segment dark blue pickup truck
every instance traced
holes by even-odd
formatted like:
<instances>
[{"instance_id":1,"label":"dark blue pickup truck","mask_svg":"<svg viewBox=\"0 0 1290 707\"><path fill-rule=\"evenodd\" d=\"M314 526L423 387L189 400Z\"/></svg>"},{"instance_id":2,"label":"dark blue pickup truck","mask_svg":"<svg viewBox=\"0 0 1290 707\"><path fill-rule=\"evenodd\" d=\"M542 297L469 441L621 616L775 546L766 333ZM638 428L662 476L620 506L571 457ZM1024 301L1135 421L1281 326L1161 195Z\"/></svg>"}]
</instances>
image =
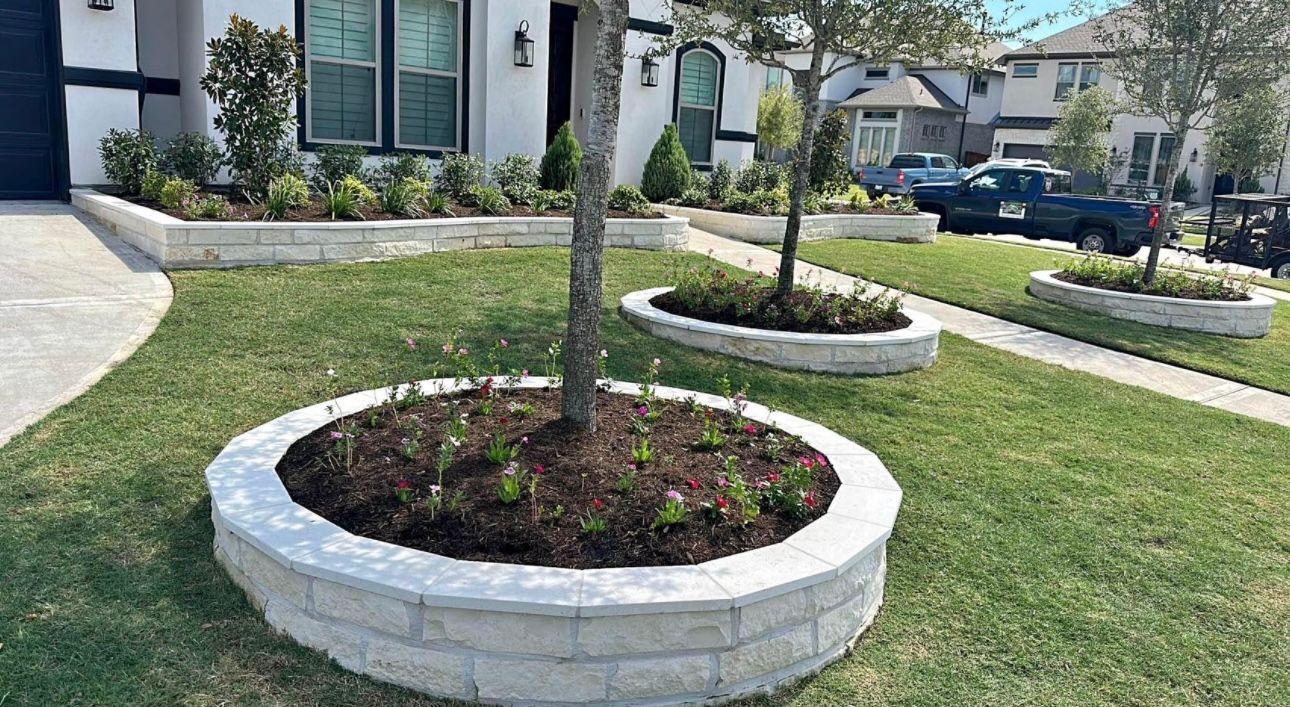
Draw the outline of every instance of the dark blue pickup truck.
<instances>
[{"instance_id":1,"label":"dark blue pickup truck","mask_svg":"<svg viewBox=\"0 0 1290 707\"><path fill-rule=\"evenodd\" d=\"M1058 170L1030 167L999 167L985 170L961 181L914 186L909 192L921 211L938 214L941 218L940 230L969 234L982 233L1018 235L1032 239L1051 239L1073 242L1082 250L1133 256L1143 245L1149 245L1162 210L1160 203L1105 197L1074 195L1070 193L1070 173ZM1183 204L1173 203L1168 211L1170 243L1178 243Z\"/></svg>"}]
</instances>

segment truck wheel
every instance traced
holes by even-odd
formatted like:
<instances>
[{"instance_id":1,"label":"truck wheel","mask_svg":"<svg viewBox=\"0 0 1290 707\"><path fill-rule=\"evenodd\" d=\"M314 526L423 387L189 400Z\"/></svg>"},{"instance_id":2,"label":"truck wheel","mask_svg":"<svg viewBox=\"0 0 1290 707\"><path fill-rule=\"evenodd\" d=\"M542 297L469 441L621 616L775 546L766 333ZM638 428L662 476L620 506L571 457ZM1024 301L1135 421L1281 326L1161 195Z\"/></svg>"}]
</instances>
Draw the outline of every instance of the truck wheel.
<instances>
[{"instance_id":1,"label":"truck wheel","mask_svg":"<svg viewBox=\"0 0 1290 707\"><path fill-rule=\"evenodd\" d=\"M1285 258L1272 264L1271 269L1272 278L1290 280L1290 258Z\"/></svg>"},{"instance_id":2,"label":"truck wheel","mask_svg":"<svg viewBox=\"0 0 1290 707\"><path fill-rule=\"evenodd\" d=\"M1105 229L1098 227L1090 227L1082 231L1076 241L1077 249L1095 253L1111 252L1114 247L1114 239Z\"/></svg>"},{"instance_id":3,"label":"truck wheel","mask_svg":"<svg viewBox=\"0 0 1290 707\"><path fill-rule=\"evenodd\" d=\"M942 233L949 232L947 216L941 208L937 207L927 208L925 212L934 214L938 216L937 232Z\"/></svg>"}]
</instances>

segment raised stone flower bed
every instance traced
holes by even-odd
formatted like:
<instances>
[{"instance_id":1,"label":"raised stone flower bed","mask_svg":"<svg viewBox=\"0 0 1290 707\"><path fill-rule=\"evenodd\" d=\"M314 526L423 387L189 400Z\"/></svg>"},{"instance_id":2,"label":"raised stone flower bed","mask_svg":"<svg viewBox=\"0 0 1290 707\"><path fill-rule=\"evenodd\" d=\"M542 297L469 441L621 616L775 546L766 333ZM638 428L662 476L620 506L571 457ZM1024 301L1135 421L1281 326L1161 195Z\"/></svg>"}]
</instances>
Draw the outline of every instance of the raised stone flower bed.
<instances>
[{"instance_id":1,"label":"raised stone flower bed","mask_svg":"<svg viewBox=\"0 0 1290 707\"><path fill-rule=\"evenodd\" d=\"M119 236L167 268L223 267L285 263L310 263L384 259L442 251L483 248L569 245L572 235L572 218L559 217L483 217L372 221L277 222L213 222L187 221L89 189L72 189L72 204L108 225ZM606 222L605 246L662 251L684 250L688 240L686 219L677 217L634 219L613 219Z\"/></svg>"},{"instance_id":2,"label":"raised stone flower bed","mask_svg":"<svg viewBox=\"0 0 1290 707\"><path fill-rule=\"evenodd\" d=\"M1175 298L1102 289L1066 282L1054 277L1055 271L1031 272L1029 289L1032 294L1040 299L1108 316L1152 325L1189 330L1241 338L1255 338L1267 335L1270 331L1275 300L1256 293L1249 293L1250 299L1243 301L1217 301Z\"/></svg>"},{"instance_id":3,"label":"raised stone flower bed","mask_svg":"<svg viewBox=\"0 0 1290 707\"><path fill-rule=\"evenodd\" d=\"M434 695L493 703L624 704L702 704L767 690L814 672L844 654L873 620L883 599L886 544L900 506L901 490L875 455L820 425L749 403L743 416L797 436L825 455L842 485L825 514L782 542L696 565L586 570L463 561L354 536L292 501L274 469L291 444L332 421L384 402L388 390L373 390L298 410L236 437L205 470L212 501L215 556L271 625L304 645L326 653L346 669ZM730 410L724 398L658 386L656 396ZM426 395L455 392L468 386L452 378L417 383ZM548 379L525 378L514 387L546 388ZM640 395L638 385L611 384L614 393Z\"/></svg>"},{"instance_id":4,"label":"raised stone flower bed","mask_svg":"<svg viewBox=\"0 0 1290 707\"><path fill-rule=\"evenodd\" d=\"M884 332L860 334L823 334L773 331L704 321L665 312L650 303L654 298L672 290L669 286L630 293L622 298L620 311L627 320L657 336L698 348L765 363L776 367L838 373L879 375L905 372L929 367L936 362L941 323L922 313L904 310L911 323L907 328Z\"/></svg>"},{"instance_id":5,"label":"raised stone flower bed","mask_svg":"<svg viewBox=\"0 0 1290 707\"><path fill-rule=\"evenodd\" d=\"M911 243L934 243L939 219L935 214L919 213L910 215L864 214L824 214L803 216L799 239L805 241L844 238ZM718 235L746 242L762 244L782 243L787 217L749 215L697 208L658 204L654 207L667 214L688 219L691 226Z\"/></svg>"}]
</instances>

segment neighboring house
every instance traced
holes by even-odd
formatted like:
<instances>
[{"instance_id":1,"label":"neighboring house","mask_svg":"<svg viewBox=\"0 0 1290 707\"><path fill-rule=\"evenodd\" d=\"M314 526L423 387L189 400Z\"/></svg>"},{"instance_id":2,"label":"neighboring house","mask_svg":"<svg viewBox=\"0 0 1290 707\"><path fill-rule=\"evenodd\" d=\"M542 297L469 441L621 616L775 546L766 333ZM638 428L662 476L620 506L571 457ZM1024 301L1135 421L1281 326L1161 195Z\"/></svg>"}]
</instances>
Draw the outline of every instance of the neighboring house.
<instances>
[{"instance_id":1,"label":"neighboring house","mask_svg":"<svg viewBox=\"0 0 1290 707\"><path fill-rule=\"evenodd\" d=\"M840 108L848 112L851 129L850 155L853 169L865 166L886 165L893 154L904 152L925 152L944 153L969 164L988 159L994 132L992 121L998 116L1003 93L1003 72L1001 67L976 75L965 75L956 69L927 62L897 61L888 64L858 63L830 78L820 90L825 110ZM795 68L808 66L810 58L809 51L785 52L786 63ZM986 53L992 57L1002 56L1011 48L996 42ZM782 71L773 68L768 71L768 83L775 83ZM825 67L833 60L831 55L825 58Z\"/></svg>"},{"instance_id":2,"label":"neighboring house","mask_svg":"<svg viewBox=\"0 0 1290 707\"><path fill-rule=\"evenodd\" d=\"M1046 145L1064 99L1096 84L1119 96L1119 82L1103 70L1114 58L1096 40L1096 20L1091 20L1004 55L1002 59L1007 71L1001 113L995 122L994 157L1047 159ZM1110 176L1110 184L1133 188L1140 186L1157 187L1164 182L1167 157L1175 142L1174 136L1161 119L1122 114L1113 121L1110 138L1113 157L1123 164ZM1203 129L1190 131L1182 152L1183 170L1196 189L1191 200L1208 203L1214 193L1231 192L1230 178L1225 181L1208 162L1205 133ZM1097 176L1077 173L1074 185L1077 190L1090 189L1098 183ZM1261 179L1264 191L1271 192L1278 187L1277 174ZM1285 178L1280 180L1281 192L1290 187Z\"/></svg>"},{"instance_id":3,"label":"neighboring house","mask_svg":"<svg viewBox=\"0 0 1290 707\"><path fill-rule=\"evenodd\" d=\"M587 136L597 12L593 3L582 9L575 0L73 0L0 0L0 185L0 198L52 198L64 195L69 184L103 184L97 142L109 128L146 128L163 140L183 130L219 137L212 124L217 109L199 86L207 40L222 33L232 12L266 26L286 26L303 45L310 89L298 108L300 146L308 152L323 144L359 144L374 154L414 150L435 158L449 151L471 152L494 162L515 151L540 157L557 127L570 120L580 140ZM656 85L650 85L642 58L656 36L670 34L665 5L657 0L632 0L624 68L621 116L614 176L616 183L637 183L651 147L667 123L676 121L695 166L704 170L723 158L736 165L753 158L758 95L765 82L765 66L747 63L721 42L688 45L657 59ZM532 66L516 64L517 33L523 28L534 46Z\"/></svg>"}]
</instances>

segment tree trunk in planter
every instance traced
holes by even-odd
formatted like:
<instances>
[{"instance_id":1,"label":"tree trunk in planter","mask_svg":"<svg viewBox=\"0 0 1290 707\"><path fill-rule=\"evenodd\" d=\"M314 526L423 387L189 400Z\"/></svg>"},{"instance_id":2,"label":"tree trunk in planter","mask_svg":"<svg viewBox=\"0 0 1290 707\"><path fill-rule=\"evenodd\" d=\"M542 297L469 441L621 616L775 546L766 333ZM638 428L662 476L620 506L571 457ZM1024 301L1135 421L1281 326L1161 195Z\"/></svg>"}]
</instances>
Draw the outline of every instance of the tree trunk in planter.
<instances>
[{"instance_id":1,"label":"tree trunk in planter","mask_svg":"<svg viewBox=\"0 0 1290 707\"><path fill-rule=\"evenodd\" d=\"M1148 285L1154 283L1158 267L1161 249L1164 243L1169 225L1170 209L1184 143L1188 132L1185 128L1175 133L1176 139L1167 163L1165 180L1162 186L1160 215L1153 235L1147 262L1142 280Z\"/></svg>"},{"instance_id":2,"label":"tree trunk in planter","mask_svg":"<svg viewBox=\"0 0 1290 707\"><path fill-rule=\"evenodd\" d=\"M603 289L603 245L612 160L615 153L620 110L621 88L629 0L600 0L593 80L593 92L587 144L581 164L572 238L568 318L563 371L562 418L588 431L596 428L596 382L598 375L599 329Z\"/></svg>"},{"instance_id":3,"label":"tree trunk in planter","mask_svg":"<svg viewBox=\"0 0 1290 707\"><path fill-rule=\"evenodd\" d=\"M804 202L809 186L810 171L814 142L820 115L820 79L823 67L824 45L817 42L813 48L810 69L803 85L798 86L804 93L803 124L793 162L794 170L790 192L790 203L786 223L777 288L777 295L785 296L791 293L794 285L796 255L804 210Z\"/></svg>"}]
</instances>

